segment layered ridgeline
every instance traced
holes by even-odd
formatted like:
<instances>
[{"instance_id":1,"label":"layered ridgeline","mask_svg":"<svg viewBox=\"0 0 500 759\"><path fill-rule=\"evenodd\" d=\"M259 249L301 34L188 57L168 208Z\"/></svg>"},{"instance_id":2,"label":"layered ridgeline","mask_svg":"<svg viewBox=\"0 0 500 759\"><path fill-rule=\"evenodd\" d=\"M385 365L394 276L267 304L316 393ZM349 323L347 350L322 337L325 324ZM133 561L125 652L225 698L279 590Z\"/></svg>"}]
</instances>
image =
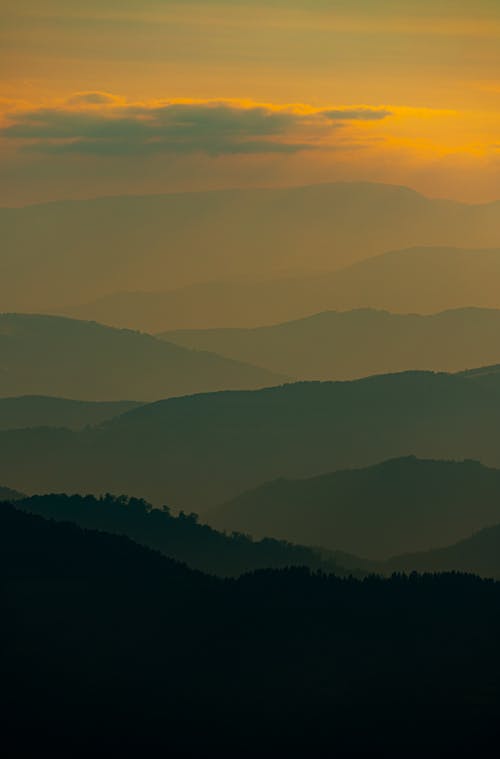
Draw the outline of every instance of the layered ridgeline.
<instances>
[{"instance_id":1,"label":"layered ridgeline","mask_svg":"<svg viewBox=\"0 0 500 759\"><path fill-rule=\"evenodd\" d=\"M24 494L21 493L12 489L0 486L0 501L11 502L19 500L25 498Z\"/></svg>"},{"instance_id":2,"label":"layered ridgeline","mask_svg":"<svg viewBox=\"0 0 500 759\"><path fill-rule=\"evenodd\" d=\"M94 428L80 431L41 429L0 432L0 483L27 493L62 492L116 492L142 497L156 505L166 502L173 507L199 512L233 498L244 491L280 477L303 478L352 467L362 467L391 458L411 455L437 459L476 459L489 466L500 466L498 431L500 427L500 370L493 368L458 375L412 372L374 377L348 382L298 383L255 391L234 391L173 398L139 407Z\"/></svg>"},{"instance_id":3,"label":"layered ridgeline","mask_svg":"<svg viewBox=\"0 0 500 759\"><path fill-rule=\"evenodd\" d=\"M301 566L336 574L345 574L343 570L332 557L323 556L315 549L267 538L256 542L242 534L224 534L199 523L195 514L172 515L166 507L155 509L141 499L118 498L108 495L101 497L56 494L26 498L18 494L15 500L16 508L51 520L72 522L83 528L92 529L125 536L141 544L210 574L225 576L237 576L245 572L268 568L281 568L293 566ZM9 493L0 488L0 500L9 501Z\"/></svg>"},{"instance_id":4,"label":"layered ridgeline","mask_svg":"<svg viewBox=\"0 0 500 759\"><path fill-rule=\"evenodd\" d=\"M366 308L383 309L400 313L428 313L473 306L487 308L500 308L500 248L486 250L424 247L391 252L380 255L335 272L318 275L254 281L249 277L244 281L218 281L199 284L168 292L118 292L69 311L70 315L95 319L107 323L159 332L169 329L220 327L257 327L307 316L322 311Z\"/></svg>"},{"instance_id":5,"label":"layered ridgeline","mask_svg":"<svg viewBox=\"0 0 500 759\"><path fill-rule=\"evenodd\" d=\"M141 404L133 401L90 402L45 396L22 396L9 398L0 398L0 430L26 428L42 426L61 427L72 429L79 429L89 425L94 425L110 419L136 407Z\"/></svg>"},{"instance_id":6,"label":"layered ridgeline","mask_svg":"<svg viewBox=\"0 0 500 759\"><path fill-rule=\"evenodd\" d=\"M166 332L159 336L169 341L193 349L212 351L229 358L258 365L273 371L306 380L350 379L370 375L414 369L452 371L500 362L500 310L468 308L439 313L435 315L397 314L367 309L344 312L325 312L306 318L273 326L250 329L188 330Z\"/></svg>"},{"instance_id":7,"label":"layered ridgeline","mask_svg":"<svg viewBox=\"0 0 500 759\"><path fill-rule=\"evenodd\" d=\"M357 580L312 574L305 570L263 571L224 581L199 573L125 538L49 521L5 505L0 508L0 564L4 615L1 646L3 745L15 745L15 755L28 756L59 745L72 755L91 752L97 744L125 752L188 755L231 754L245 734L245 755L262 752L262 745L277 755L316 754L334 737L339 755L399 755L411 734L411 755L454 753L473 755L492 742L497 731L498 687L500 680L500 591L499 584L459 575Z\"/></svg>"},{"instance_id":8,"label":"layered ridgeline","mask_svg":"<svg viewBox=\"0 0 500 759\"><path fill-rule=\"evenodd\" d=\"M420 245L480 248L500 246L500 216L498 203L475 205L426 198L408 188L368 183L342 183L293 188L237 190L55 202L16 209L0 209L0 237L2 241L2 274L0 296L4 310L48 310L83 303L111 292L137 290L168 290L201 282L234 281L323 273L387 251ZM316 303L312 311L336 306ZM200 314L207 314L206 303L200 302ZM278 316L279 320L304 314L296 313ZM183 326L166 323L155 329ZM145 328L135 321L131 326ZM443 291L452 292L452 284Z\"/></svg>"},{"instance_id":9,"label":"layered ridgeline","mask_svg":"<svg viewBox=\"0 0 500 759\"><path fill-rule=\"evenodd\" d=\"M149 335L127 330L118 330L95 323L60 317L18 314L1 314L0 319L0 396L32 394L58 396L88 400L151 400L190 393L231 388L253 388L276 384L284 380L267 370L250 366L205 352L199 352L163 342Z\"/></svg>"},{"instance_id":10,"label":"layered ridgeline","mask_svg":"<svg viewBox=\"0 0 500 759\"><path fill-rule=\"evenodd\" d=\"M500 524L480 530L467 538L452 545L437 549L395 556L385 562L366 562L352 556L344 556L346 563L355 565L362 568L364 572L374 572L385 575L390 575L396 572L445 572L456 571L473 574L487 578L500 579ZM333 555L334 560L341 562L343 553Z\"/></svg>"},{"instance_id":11,"label":"layered ridgeline","mask_svg":"<svg viewBox=\"0 0 500 759\"><path fill-rule=\"evenodd\" d=\"M435 549L396 555L383 561L364 558L340 551L323 551L322 555L331 559L343 568L346 573L351 572L390 576L396 573L411 573L460 572L500 580L500 523L479 530L470 536L453 544Z\"/></svg>"},{"instance_id":12,"label":"layered ridgeline","mask_svg":"<svg viewBox=\"0 0 500 759\"><path fill-rule=\"evenodd\" d=\"M269 536L359 555L365 558L388 558L397 553L423 550L449 545L488 525L500 524L500 470L487 468L474 461L454 462L423 460L410 457L388 461L368 468L346 470L307 479L279 479L242 494L228 502L207 512L203 518L218 529L234 530L257 536Z\"/></svg>"},{"instance_id":13,"label":"layered ridgeline","mask_svg":"<svg viewBox=\"0 0 500 759\"><path fill-rule=\"evenodd\" d=\"M330 549L309 547L273 538L253 539L242 532L218 531L200 522L195 514L172 514L168 508L154 509L143 500L107 495L101 497L58 494L28 497L6 488L0 488L1 509L10 502L22 511L56 521L70 522L80 527L123 536L201 571L227 577L261 569L275 569L298 566L342 576L389 575L395 572L462 572L500 579L500 509L498 496L500 471L487 469L474 462L445 462L405 459L390 462L364 470L342 472L318 479L333 483L328 492L312 479L299 484L301 495L308 489L312 506L306 510L294 490L285 507L279 497L292 481L275 483L278 498L272 501L268 515L262 515L265 499L249 493L247 503L253 495L252 513L246 516L238 510L245 498L234 499L235 508L227 515L223 509L215 509L204 518L212 522L250 524L269 524L270 531L300 534L324 545L345 543L346 531L350 534L352 544L373 553L390 553L394 546L443 543L461 533L476 530L478 524L499 520L499 524L479 530L469 537L442 548L397 555L382 561ZM372 540L366 538L366 530L373 530ZM272 487L260 489L259 493L272 492ZM365 494L371 484L374 493Z\"/></svg>"}]
</instances>

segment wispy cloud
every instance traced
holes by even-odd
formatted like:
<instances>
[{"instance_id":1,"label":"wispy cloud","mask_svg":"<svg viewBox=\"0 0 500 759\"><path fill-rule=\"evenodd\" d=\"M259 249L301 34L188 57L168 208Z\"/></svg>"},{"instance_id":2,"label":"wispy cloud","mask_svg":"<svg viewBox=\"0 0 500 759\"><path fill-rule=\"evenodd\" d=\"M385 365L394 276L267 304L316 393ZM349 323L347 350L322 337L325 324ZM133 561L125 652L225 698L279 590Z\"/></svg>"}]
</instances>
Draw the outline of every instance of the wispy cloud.
<instances>
[{"instance_id":1,"label":"wispy cloud","mask_svg":"<svg viewBox=\"0 0 500 759\"><path fill-rule=\"evenodd\" d=\"M392 112L384 108L360 107L332 107L316 108L302 104L280 105L255 103L244 101L162 101L151 103L132 103L109 93L96 91L77 93L64 102L50 107L22 108L7 114L0 133L3 137L19 142L24 149L53 153L74 153L107 155L167 152L182 154L199 152L209 154L289 153L317 149L319 145L327 146L333 132L349 121L377 121L390 117Z\"/></svg>"},{"instance_id":2,"label":"wispy cloud","mask_svg":"<svg viewBox=\"0 0 500 759\"><path fill-rule=\"evenodd\" d=\"M323 115L333 120L341 121L358 120L365 120L369 121L374 120L381 120L393 115L391 111L382 108L377 109L362 107L364 108L348 109L335 109L322 111Z\"/></svg>"}]
</instances>

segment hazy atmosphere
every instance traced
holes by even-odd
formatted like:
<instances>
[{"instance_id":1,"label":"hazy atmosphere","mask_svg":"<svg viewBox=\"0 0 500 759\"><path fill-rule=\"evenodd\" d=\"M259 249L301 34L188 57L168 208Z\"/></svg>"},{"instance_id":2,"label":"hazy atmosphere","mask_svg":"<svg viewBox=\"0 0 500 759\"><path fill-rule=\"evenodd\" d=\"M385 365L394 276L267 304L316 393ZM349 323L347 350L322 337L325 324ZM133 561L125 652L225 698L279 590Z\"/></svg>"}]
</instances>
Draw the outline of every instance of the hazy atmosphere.
<instances>
[{"instance_id":1,"label":"hazy atmosphere","mask_svg":"<svg viewBox=\"0 0 500 759\"><path fill-rule=\"evenodd\" d=\"M500 685L500 2L484 0L2 0L0 11L0 590L5 612L0 651L5 746L18 757L95 755L184 756L486 757L497 742Z\"/></svg>"},{"instance_id":2,"label":"hazy atmosphere","mask_svg":"<svg viewBox=\"0 0 500 759\"><path fill-rule=\"evenodd\" d=\"M3 0L1 123L3 169L0 198L6 206L60 199L252 186L284 186L335 180L366 180L407 185L428 195L472 202L497 200L500 157L500 89L498 85L500 8L496 0L378 0L204 0L88 0Z\"/></svg>"}]
</instances>

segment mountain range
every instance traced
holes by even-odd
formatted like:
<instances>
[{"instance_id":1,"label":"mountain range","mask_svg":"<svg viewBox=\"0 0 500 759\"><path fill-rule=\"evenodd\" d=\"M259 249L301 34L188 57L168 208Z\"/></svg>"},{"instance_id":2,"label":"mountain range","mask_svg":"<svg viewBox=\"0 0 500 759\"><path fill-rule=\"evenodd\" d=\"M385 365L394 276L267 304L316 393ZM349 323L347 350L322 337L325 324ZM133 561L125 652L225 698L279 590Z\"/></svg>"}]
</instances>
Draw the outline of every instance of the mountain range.
<instances>
[{"instance_id":1,"label":"mountain range","mask_svg":"<svg viewBox=\"0 0 500 759\"><path fill-rule=\"evenodd\" d=\"M0 430L26 428L43 426L50 427L62 427L70 429L78 429L100 423L134 408L140 404L133 401L95 402L80 401L47 396L21 396L8 398L0 398Z\"/></svg>"},{"instance_id":2,"label":"mountain range","mask_svg":"<svg viewBox=\"0 0 500 759\"><path fill-rule=\"evenodd\" d=\"M472 248L487 248L500 246L499 203L476 205L427 198L405 187L358 182L275 189L249 189L142 196L127 196L56 202L0 210L0 234L3 246L0 297L5 311L52 311L68 308L117 291L172 290L183 286L224 280L234 282L304 276L332 271L387 251L416 246L460 246ZM327 308L370 306L392 308L387 303L336 303L314 303L312 313ZM186 326L202 327L201 319L194 324L163 322L156 330ZM447 285L437 308L451 307L442 300L454 287ZM297 311L276 317L280 320L305 315ZM457 305L500 305L468 300ZM228 322L216 324L210 318L207 326L228 326ZM199 314L210 312L201 300ZM432 270L426 284L433 291ZM237 290L232 297L238 302Z\"/></svg>"},{"instance_id":3,"label":"mountain range","mask_svg":"<svg viewBox=\"0 0 500 759\"><path fill-rule=\"evenodd\" d=\"M368 309L343 312L325 312L306 318L273 326L251 329L235 329L170 331L159 336L169 341L192 349L212 351L228 358L258 365L272 371L305 380L351 379L371 375L418 369L445 371L456 371L473 366L490 365L500 361L500 310L470 308L443 312L434 315L396 314Z\"/></svg>"},{"instance_id":4,"label":"mountain range","mask_svg":"<svg viewBox=\"0 0 500 759\"><path fill-rule=\"evenodd\" d=\"M25 497L24 494L21 493L12 489L0 486L0 500L5 502L16 501Z\"/></svg>"},{"instance_id":5,"label":"mountain range","mask_svg":"<svg viewBox=\"0 0 500 759\"><path fill-rule=\"evenodd\" d=\"M194 569L221 576L236 576L259 569L282 568L293 566L304 566L317 571L340 574L345 572L331 556L322 558L322 554L314 549L268 538L257 542L241 534L223 534L199 523L195 514L171 514L167 508L155 509L141 499L117 498L107 495L98 499L92 496L70 496L63 494L56 494L26 498L18 494L14 501L17 509L60 522L70 522L84 528L125 536L144 546L156 550L169 557L182 562ZM10 500L7 491L3 496L0 488L0 497L6 501Z\"/></svg>"},{"instance_id":6,"label":"mountain range","mask_svg":"<svg viewBox=\"0 0 500 759\"><path fill-rule=\"evenodd\" d=\"M456 543L441 548L397 555L385 560L368 559L338 550L311 548L274 539L253 540L240 532L221 533L199 522L195 514L171 514L167 508L155 509L141 499L106 496L100 498L56 494L31 497L0 487L1 508L6 509L10 501L21 511L59 522L70 522L83 528L125 536L144 546L154 549L195 569L220 576L237 576L256 569L301 566L341 576L391 575L396 572L463 572L500 580L500 524L484 528ZM280 525L290 532L297 530L297 505L301 491L319 489L321 498L311 498L313 506L303 513L306 536L312 532L308 517L319 518L315 530L325 530L320 542L341 543L347 526L358 540L375 519L377 536L386 526L390 540L399 543L435 541L433 528L441 542L485 520L498 518L498 507L495 502L500 472L483 467L476 462L445 462L405 459L387 462L369 469L343 472L319 478L318 482L304 480L298 496L294 489L283 520L278 518L284 503L272 501L269 511L263 512L264 498L252 493L254 504L246 519L254 524L265 522L278 533ZM215 510L205 517L215 517L214 521L243 521L245 517L238 509L245 497L234 500L234 513ZM277 490L293 486L292 480L273 483ZM430 484L432 507L421 495ZM479 485L477 510L473 506L475 485ZM375 496L368 499L364 493L371 483ZM317 487L321 481L333 483L331 489ZM325 508L325 495L330 493L330 508ZM258 489L260 493L271 492L272 486ZM379 503L383 494L390 503ZM360 516L359 524L354 525L354 515ZM417 480L417 494L410 490ZM447 498L452 498L452 506L447 508ZM446 520L447 512L453 512L451 519ZM380 514L380 525L375 517Z\"/></svg>"},{"instance_id":7,"label":"mountain range","mask_svg":"<svg viewBox=\"0 0 500 759\"><path fill-rule=\"evenodd\" d=\"M452 545L437 549L392 557L387 561L371 565L369 571L375 571L386 575L396 572L448 572L455 571L473 574L488 578L500 579L500 525L495 525L478 531L471 536ZM354 561L366 569L368 565Z\"/></svg>"},{"instance_id":8,"label":"mountain range","mask_svg":"<svg viewBox=\"0 0 500 759\"><path fill-rule=\"evenodd\" d=\"M388 558L398 553L414 552L450 545L486 526L500 524L500 470L487 468L474 461L454 462L423 460L410 457L388 461L367 468L347 470L305 479L279 479L242 494L205 514L203 518L216 528L246 533L257 537L268 536L349 553L372 559ZM408 563L405 568L417 568Z\"/></svg>"},{"instance_id":9,"label":"mountain range","mask_svg":"<svg viewBox=\"0 0 500 759\"><path fill-rule=\"evenodd\" d=\"M254 572L232 580L210 577L121 536L47 520L4 504L0 509L0 563L4 616L1 627L0 668L2 675L2 742L20 756L36 755L41 745L62 748L60 754L87 755L99 744L122 753L198 756L216 753L229 756L246 730L244 756L256 755L263 745L275 755L317 755L333 736L337 753L343 756L386 756L397 756L412 735L412 758L427 753L432 740L433 755L474 755L495 743L500 665L498 638L500 627L499 584L457 574L382 578L343 579L298 568Z\"/></svg>"},{"instance_id":10,"label":"mountain range","mask_svg":"<svg viewBox=\"0 0 500 759\"><path fill-rule=\"evenodd\" d=\"M234 388L254 388L277 384L285 379L263 369L247 365L205 352L200 352L164 342L151 336L136 331L115 329L92 322L80 321L63 317L20 314L0 314L0 396L45 395L91 401L151 400L196 392Z\"/></svg>"},{"instance_id":11,"label":"mountain range","mask_svg":"<svg viewBox=\"0 0 500 759\"><path fill-rule=\"evenodd\" d=\"M474 249L442 247L414 247L381 254L333 272L327 271L314 275L290 276L270 279L249 277L244 281L211 281L164 292L114 292L82 305L63 308L61 312L77 318L92 319L115 326L137 328L152 332L181 329L257 327L312 315L320 311L370 308L400 313L429 313L467 307L500 308L500 248Z\"/></svg>"},{"instance_id":12,"label":"mountain range","mask_svg":"<svg viewBox=\"0 0 500 759\"><path fill-rule=\"evenodd\" d=\"M414 372L377 376L355 381L298 383L253 391L229 391L173 398L139 407L92 428L78 431L45 428L0 432L0 483L27 493L64 492L98 493L111 492L146 498L150 503L201 512L275 478L305 478L353 467L363 467L392 458L411 455L437 459L476 459L488 466L500 466L498 431L500 424L500 368L494 367L458 374Z\"/></svg>"}]
</instances>

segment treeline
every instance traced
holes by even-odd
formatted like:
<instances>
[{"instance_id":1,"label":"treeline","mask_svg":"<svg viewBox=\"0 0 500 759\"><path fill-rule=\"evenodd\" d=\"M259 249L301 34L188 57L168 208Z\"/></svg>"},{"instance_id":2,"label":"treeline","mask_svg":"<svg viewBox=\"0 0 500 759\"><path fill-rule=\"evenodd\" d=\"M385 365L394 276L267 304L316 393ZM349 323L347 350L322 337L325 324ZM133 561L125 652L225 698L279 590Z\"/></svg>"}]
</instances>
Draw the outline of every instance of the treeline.
<instances>
[{"instance_id":1,"label":"treeline","mask_svg":"<svg viewBox=\"0 0 500 759\"><path fill-rule=\"evenodd\" d=\"M477 756L496 735L500 684L500 584L465 575L396 575L391 578L344 579L299 568L259 571L234 579L219 579L199 573L121 537L46 520L5 505L0 510L0 564L3 616L1 648L3 741L14 740L20 756L47 748L70 756L81 750L108 753L159 751L177 756L236 755L259 752L263 755L350 755L447 756L463 750Z\"/></svg>"},{"instance_id":2,"label":"treeline","mask_svg":"<svg viewBox=\"0 0 500 759\"><path fill-rule=\"evenodd\" d=\"M324 558L314 549L270 538L256 541L244 534L236 532L228 534L217 531L206 525L199 524L197 515L181 512L177 515L172 514L167 506L156 509L142 499L107 494L101 497L59 494L27 497L16 501L16 508L54 520L72 522L81 527L126 536L139 543L205 572L223 576L236 576L249 571L261 568L282 568L292 566L304 566L316 570L340 574L346 573L332 558ZM349 574L356 573L353 569Z\"/></svg>"}]
</instances>

